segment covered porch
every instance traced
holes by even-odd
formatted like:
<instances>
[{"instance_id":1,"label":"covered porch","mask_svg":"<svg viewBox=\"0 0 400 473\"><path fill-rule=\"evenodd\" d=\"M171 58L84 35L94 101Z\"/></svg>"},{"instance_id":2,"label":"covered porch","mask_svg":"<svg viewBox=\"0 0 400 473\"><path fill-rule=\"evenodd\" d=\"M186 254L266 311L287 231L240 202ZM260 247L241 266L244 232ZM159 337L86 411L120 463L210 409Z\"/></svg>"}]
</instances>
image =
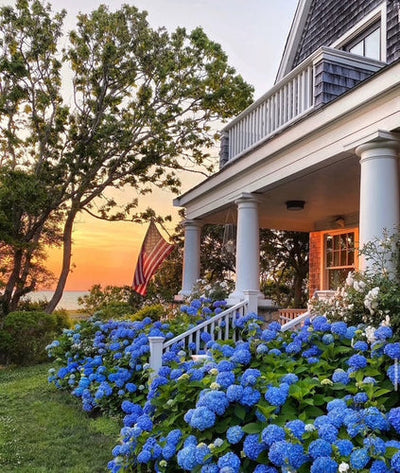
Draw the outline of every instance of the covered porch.
<instances>
[{"instance_id":1,"label":"covered porch","mask_svg":"<svg viewBox=\"0 0 400 473\"><path fill-rule=\"evenodd\" d=\"M313 110L241 152L237 157L229 159L218 172L174 201L175 206L186 207L184 268L182 294L188 295L199 276L200 266L200 227L206 223L226 223L229 215L236 215L237 233L236 256L236 287L231 296L231 304L244 299L244 291L252 291L262 301L259 285L259 259L258 236L259 228L310 232L314 249L320 255L311 262L320 271L313 271L314 280L310 280L310 292L328 288L322 232L354 232L354 238L360 246L382 235L384 229L391 230L399 224L399 176L398 163L400 135L400 63L387 70L383 69L372 77L333 101ZM295 211L290 208L293 201L301 202ZM240 116L244 123L249 119L246 111ZM353 261L354 265L364 265L363 261ZM239 126L236 119L232 125ZM253 112L250 106L248 114Z\"/></svg>"}]
</instances>

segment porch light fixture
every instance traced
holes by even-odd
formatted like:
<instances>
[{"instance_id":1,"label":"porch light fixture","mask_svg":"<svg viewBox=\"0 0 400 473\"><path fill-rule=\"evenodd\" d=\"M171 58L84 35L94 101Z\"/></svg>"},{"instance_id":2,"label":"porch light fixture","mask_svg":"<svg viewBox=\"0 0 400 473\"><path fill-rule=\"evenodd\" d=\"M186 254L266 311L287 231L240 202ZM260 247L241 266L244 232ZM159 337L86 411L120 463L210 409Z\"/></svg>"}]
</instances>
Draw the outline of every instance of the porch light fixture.
<instances>
[{"instance_id":1,"label":"porch light fixture","mask_svg":"<svg viewBox=\"0 0 400 473\"><path fill-rule=\"evenodd\" d=\"M286 207L288 211L299 211L303 210L305 205L305 201L301 200L288 200L290 201L286 201Z\"/></svg>"}]
</instances>

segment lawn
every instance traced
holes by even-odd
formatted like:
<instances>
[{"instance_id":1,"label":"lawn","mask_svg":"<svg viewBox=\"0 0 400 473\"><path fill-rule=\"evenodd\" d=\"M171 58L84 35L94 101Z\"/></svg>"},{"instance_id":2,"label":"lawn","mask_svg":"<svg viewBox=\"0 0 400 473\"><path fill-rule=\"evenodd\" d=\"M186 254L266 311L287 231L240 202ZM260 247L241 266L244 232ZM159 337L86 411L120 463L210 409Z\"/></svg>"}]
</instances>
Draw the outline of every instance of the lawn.
<instances>
[{"instance_id":1,"label":"lawn","mask_svg":"<svg viewBox=\"0 0 400 473\"><path fill-rule=\"evenodd\" d=\"M61 392L47 382L47 372L51 365L43 364L38 366L9 369L0 369L0 472L5 473L102 473L107 471L107 463L112 457L111 452L116 443L120 428L118 420L102 417L90 418L82 411L80 402L78 402L67 393Z\"/></svg>"}]
</instances>

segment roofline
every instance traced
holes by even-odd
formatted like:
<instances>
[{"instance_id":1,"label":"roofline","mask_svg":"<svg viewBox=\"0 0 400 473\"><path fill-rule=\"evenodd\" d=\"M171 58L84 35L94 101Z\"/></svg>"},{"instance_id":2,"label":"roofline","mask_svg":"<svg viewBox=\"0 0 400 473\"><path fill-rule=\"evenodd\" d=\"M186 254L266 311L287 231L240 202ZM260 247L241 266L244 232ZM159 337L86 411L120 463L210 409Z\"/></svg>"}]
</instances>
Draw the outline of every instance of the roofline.
<instances>
[{"instance_id":1,"label":"roofline","mask_svg":"<svg viewBox=\"0 0 400 473\"><path fill-rule=\"evenodd\" d=\"M283 130L268 138L263 145L297 126L299 123L303 122L333 105L357 90L362 88L382 75L385 74L393 68L397 66L398 67L400 63L400 58L392 63L387 65L366 79L325 105L319 108L313 109L307 114L301 117ZM197 190L202 187L208 182L214 180L224 173L233 165L242 160L246 156L242 156L237 159L227 163L224 167L220 169L215 173L211 175L204 180L174 199L172 204L176 207L186 207L191 200L198 198L198 196L189 197L191 194L196 193Z\"/></svg>"},{"instance_id":2,"label":"roofline","mask_svg":"<svg viewBox=\"0 0 400 473\"><path fill-rule=\"evenodd\" d=\"M286 42L276 77L275 83L279 82L291 69L298 44L309 13L312 2L312 0L299 0L294 17Z\"/></svg>"}]
</instances>

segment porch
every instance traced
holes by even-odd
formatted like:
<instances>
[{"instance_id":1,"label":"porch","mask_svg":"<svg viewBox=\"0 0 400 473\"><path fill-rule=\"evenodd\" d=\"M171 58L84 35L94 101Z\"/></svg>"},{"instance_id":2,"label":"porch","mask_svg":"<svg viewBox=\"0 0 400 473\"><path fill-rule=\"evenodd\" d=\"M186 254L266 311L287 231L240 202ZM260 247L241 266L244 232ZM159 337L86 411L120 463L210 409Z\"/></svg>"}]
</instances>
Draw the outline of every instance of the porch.
<instances>
[{"instance_id":1,"label":"porch","mask_svg":"<svg viewBox=\"0 0 400 473\"><path fill-rule=\"evenodd\" d=\"M399 181L398 158L400 122L400 63L381 69L352 89L326 103L318 100L316 72L321 65L330 65L329 60L334 55L324 47L311 62L313 73L297 68L279 84L225 128L225 137L222 144L222 169L211 177L174 201L175 206L186 207L184 273L182 294L189 294L194 283L199 276L200 261L199 246L202 223L228 223L228 216L237 215L233 223L237 223L236 266L236 287L230 298L232 304L243 299L244 290L255 291L262 303L262 296L259 291L259 261L258 234L259 228L312 232L359 228L358 242L360 246L399 224ZM348 60L351 55L356 62L366 59L335 50L335 61ZM288 106L288 96L306 108L294 107L301 113L293 117ZM333 76L327 81L318 84L326 92ZM302 202L295 212L289 203L293 201ZM301 99L311 91L313 100ZM299 97L295 92L304 91ZM322 78L329 76L322 72Z\"/></svg>"}]
</instances>

